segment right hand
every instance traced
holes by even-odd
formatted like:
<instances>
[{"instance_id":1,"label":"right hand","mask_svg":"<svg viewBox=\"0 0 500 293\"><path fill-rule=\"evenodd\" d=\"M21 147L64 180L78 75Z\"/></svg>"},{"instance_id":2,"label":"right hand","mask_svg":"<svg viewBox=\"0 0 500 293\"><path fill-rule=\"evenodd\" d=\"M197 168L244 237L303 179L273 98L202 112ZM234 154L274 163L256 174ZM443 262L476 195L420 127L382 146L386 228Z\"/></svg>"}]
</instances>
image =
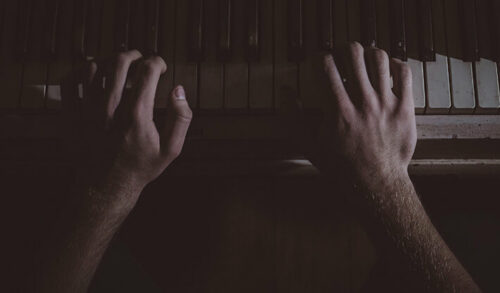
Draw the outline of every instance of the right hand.
<instances>
[{"instance_id":1,"label":"right hand","mask_svg":"<svg viewBox=\"0 0 500 293\"><path fill-rule=\"evenodd\" d=\"M389 59L388 55L382 50L375 48L364 49L359 43L351 43L349 48L346 60L346 65L341 72L346 72L342 77L334 59L331 55L324 56L324 69L328 79L331 91L331 107L323 131L321 139L321 154L319 159L320 165L328 170L337 174L344 174L348 171L363 183L370 184L382 177L394 174L407 174L407 169L414 151L416 143L416 130L413 101L411 72L408 65L396 59ZM390 79L393 75L394 85L392 89Z\"/></svg>"}]
</instances>

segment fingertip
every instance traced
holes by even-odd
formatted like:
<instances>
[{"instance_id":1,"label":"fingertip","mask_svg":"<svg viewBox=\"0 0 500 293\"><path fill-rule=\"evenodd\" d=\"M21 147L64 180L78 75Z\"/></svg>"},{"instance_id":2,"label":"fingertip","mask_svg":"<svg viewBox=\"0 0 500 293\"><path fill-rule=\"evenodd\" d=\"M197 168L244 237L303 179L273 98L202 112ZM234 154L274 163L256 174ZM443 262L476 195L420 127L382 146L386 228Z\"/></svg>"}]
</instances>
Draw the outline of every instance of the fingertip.
<instances>
[{"instance_id":1,"label":"fingertip","mask_svg":"<svg viewBox=\"0 0 500 293\"><path fill-rule=\"evenodd\" d=\"M186 99L186 95L184 87L181 85L177 85L172 92L172 95L171 95L174 101L185 101Z\"/></svg>"}]
</instances>

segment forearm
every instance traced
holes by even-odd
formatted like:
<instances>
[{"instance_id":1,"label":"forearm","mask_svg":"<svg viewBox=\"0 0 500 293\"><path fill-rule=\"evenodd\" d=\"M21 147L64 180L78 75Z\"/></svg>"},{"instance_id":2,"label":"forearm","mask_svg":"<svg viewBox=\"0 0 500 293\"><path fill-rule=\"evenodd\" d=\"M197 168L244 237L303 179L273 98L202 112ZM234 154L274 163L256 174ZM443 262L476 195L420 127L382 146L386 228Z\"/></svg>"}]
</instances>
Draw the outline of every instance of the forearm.
<instances>
[{"instance_id":1,"label":"forearm","mask_svg":"<svg viewBox=\"0 0 500 293\"><path fill-rule=\"evenodd\" d=\"M410 267L418 282L424 285L427 291L436 292L480 292L478 287L447 246L431 222L423 207L407 174L400 172L383 177L369 184L359 184L357 188L368 208L369 219L381 235L379 239L391 249L395 248L397 253Z\"/></svg>"},{"instance_id":2,"label":"forearm","mask_svg":"<svg viewBox=\"0 0 500 293\"><path fill-rule=\"evenodd\" d=\"M43 292L86 292L94 274L113 236L133 207L140 190L129 189L113 186L107 186L98 188L86 187L78 188L76 201L65 213L57 225L51 241L47 242L40 259L40 264L37 274L36 291ZM120 198L127 198L127 200L117 200Z\"/></svg>"}]
</instances>

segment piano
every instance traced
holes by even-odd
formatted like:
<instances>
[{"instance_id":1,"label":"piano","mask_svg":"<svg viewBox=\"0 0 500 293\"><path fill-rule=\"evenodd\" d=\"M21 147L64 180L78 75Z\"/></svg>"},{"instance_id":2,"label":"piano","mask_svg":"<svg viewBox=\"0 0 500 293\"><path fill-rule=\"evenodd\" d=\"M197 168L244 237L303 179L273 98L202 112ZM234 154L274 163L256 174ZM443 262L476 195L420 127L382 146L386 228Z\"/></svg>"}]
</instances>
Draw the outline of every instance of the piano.
<instances>
[{"instance_id":1,"label":"piano","mask_svg":"<svg viewBox=\"0 0 500 293\"><path fill-rule=\"evenodd\" d=\"M297 130L282 118L286 98L284 88L291 90L301 102L313 130L320 119L327 93L321 85L319 55L349 41L357 41L366 46L374 45L387 51L389 55L407 62L413 73L415 107L419 140L411 168L412 172L500 172L500 92L499 88L500 34L500 1L490 0L17 0L4 0L0 5L0 161L15 164L34 161L62 161L61 80L72 70L88 60L105 60L119 51L138 49L145 55L159 55L167 61L168 69L158 89L155 108L159 118L164 114L167 93L178 83L184 86L195 115L183 156L192 170L202 160L221 163L241 160L252 166L258 161L271 166L275 162L284 162L307 166L307 162L292 142Z\"/></svg>"}]
</instances>

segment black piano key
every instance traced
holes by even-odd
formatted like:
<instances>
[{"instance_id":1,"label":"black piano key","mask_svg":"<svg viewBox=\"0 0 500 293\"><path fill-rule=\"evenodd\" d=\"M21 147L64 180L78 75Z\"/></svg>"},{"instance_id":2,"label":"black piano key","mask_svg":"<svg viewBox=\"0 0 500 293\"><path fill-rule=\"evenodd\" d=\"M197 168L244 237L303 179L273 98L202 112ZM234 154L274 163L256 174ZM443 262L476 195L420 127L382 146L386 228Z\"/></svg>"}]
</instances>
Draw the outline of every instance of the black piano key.
<instances>
[{"instance_id":1,"label":"black piano key","mask_svg":"<svg viewBox=\"0 0 500 293\"><path fill-rule=\"evenodd\" d=\"M425 62L430 61L436 61L436 54L434 44L434 38L432 12L432 0L417 0L418 8L419 42L420 60Z\"/></svg>"},{"instance_id":2,"label":"black piano key","mask_svg":"<svg viewBox=\"0 0 500 293\"><path fill-rule=\"evenodd\" d=\"M248 15L247 24L247 59L250 61L254 61L259 60L260 56L260 19L261 15L260 8L260 0L248 0L247 3L247 17Z\"/></svg>"},{"instance_id":3,"label":"black piano key","mask_svg":"<svg viewBox=\"0 0 500 293\"><path fill-rule=\"evenodd\" d=\"M362 45L367 46L376 46L377 35L376 14L376 9L375 0L360 0L361 29L361 41Z\"/></svg>"},{"instance_id":4,"label":"black piano key","mask_svg":"<svg viewBox=\"0 0 500 293\"><path fill-rule=\"evenodd\" d=\"M135 49L139 51L143 54L146 54L145 50L146 38L145 34L146 28L146 11L145 2L142 0L132 0L132 7L130 19L129 34L129 49Z\"/></svg>"},{"instance_id":5,"label":"black piano key","mask_svg":"<svg viewBox=\"0 0 500 293\"><path fill-rule=\"evenodd\" d=\"M405 20L405 0L390 0L390 4L389 8L390 13L391 37L390 36L391 44L391 57L399 59L405 61L407 60L407 49L406 36L405 29L406 31Z\"/></svg>"},{"instance_id":6,"label":"black piano key","mask_svg":"<svg viewBox=\"0 0 500 293\"><path fill-rule=\"evenodd\" d=\"M303 0L288 0L288 57L290 61L298 62L302 61L305 57L304 38L304 29L305 25L304 20L304 5Z\"/></svg>"},{"instance_id":7,"label":"black piano key","mask_svg":"<svg viewBox=\"0 0 500 293\"><path fill-rule=\"evenodd\" d=\"M120 52L127 51L129 47L129 30L130 22L131 4L131 0L117 0L115 5L116 9L115 24L114 31L115 29L115 51Z\"/></svg>"},{"instance_id":8,"label":"black piano key","mask_svg":"<svg viewBox=\"0 0 500 293\"><path fill-rule=\"evenodd\" d=\"M459 0L460 17L461 21L461 27L463 38L462 37L463 55L463 61L470 62L479 61L479 50L478 45L477 30L476 9L474 0Z\"/></svg>"},{"instance_id":9,"label":"black piano key","mask_svg":"<svg viewBox=\"0 0 500 293\"><path fill-rule=\"evenodd\" d=\"M232 27L232 0L218 0L218 20L219 18L217 37L217 60L224 62L228 61L231 57L232 50L231 47L232 39L231 41ZM211 45L210 43L206 45Z\"/></svg>"},{"instance_id":10,"label":"black piano key","mask_svg":"<svg viewBox=\"0 0 500 293\"><path fill-rule=\"evenodd\" d=\"M102 0L88 0L87 20L86 24L85 37L85 47L84 51L87 58L94 58L98 57L100 48L101 33L102 11Z\"/></svg>"},{"instance_id":11,"label":"black piano key","mask_svg":"<svg viewBox=\"0 0 500 293\"><path fill-rule=\"evenodd\" d=\"M204 49L203 41L204 19L204 0L189 0L189 4L188 9L189 9L188 26L188 59L192 62L199 62L203 61Z\"/></svg>"},{"instance_id":12,"label":"black piano key","mask_svg":"<svg viewBox=\"0 0 500 293\"><path fill-rule=\"evenodd\" d=\"M27 57L31 60L42 60L42 50L44 46L44 42L46 23L46 10L47 6L46 0L32 0L32 4L31 8L32 10L30 17L28 33L28 38L27 42L28 46L28 53Z\"/></svg>"},{"instance_id":13,"label":"black piano key","mask_svg":"<svg viewBox=\"0 0 500 293\"><path fill-rule=\"evenodd\" d=\"M481 17L477 17L477 22L478 42L480 57L490 60L496 59L493 53L495 44L491 41L494 39L492 39L494 28L491 17L490 9L492 8L490 4L489 0L476 0L476 15Z\"/></svg>"},{"instance_id":14,"label":"black piano key","mask_svg":"<svg viewBox=\"0 0 500 293\"><path fill-rule=\"evenodd\" d=\"M61 0L47 0L46 30L45 45L44 43L43 53L46 57L51 58L56 56L57 50L58 23L60 18L60 12Z\"/></svg>"},{"instance_id":15,"label":"black piano key","mask_svg":"<svg viewBox=\"0 0 500 293\"><path fill-rule=\"evenodd\" d=\"M333 29L333 0L317 0L318 2L319 29L319 47L323 50L329 51L333 49L333 36L334 38Z\"/></svg>"},{"instance_id":16,"label":"black piano key","mask_svg":"<svg viewBox=\"0 0 500 293\"><path fill-rule=\"evenodd\" d=\"M85 56L86 31L87 29L87 15L88 5L87 0L75 0L74 22L73 45L73 50L75 57L80 58L84 58Z\"/></svg>"},{"instance_id":17,"label":"black piano key","mask_svg":"<svg viewBox=\"0 0 500 293\"><path fill-rule=\"evenodd\" d=\"M500 63L500 1L496 0L491 0L490 19L491 19L492 35L493 44L495 49L495 60Z\"/></svg>"},{"instance_id":18,"label":"black piano key","mask_svg":"<svg viewBox=\"0 0 500 293\"><path fill-rule=\"evenodd\" d=\"M5 1L1 1L0 4L0 40L4 39L3 38L3 34L4 20L5 19L4 15L5 11Z\"/></svg>"},{"instance_id":19,"label":"black piano key","mask_svg":"<svg viewBox=\"0 0 500 293\"><path fill-rule=\"evenodd\" d=\"M147 13L146 20L146 30L147 28L146 37L146 42L145 55L156 55L158 52L158 37L159 15L159 4L160 6L159 0L147 0L146 5L147 3L146 12Z\"/></svg>"},{"instance_id":20,"label":"black piano key","mask_svg":"<svg viewBox=\"0 0 500 293\"><path fill-rule=\"evenodd\" d=\"M21 59L26 57L30 50L30 39L31 23L33 19L34 7L34 0L19 0L19 6L17 18L17 36L16 55Z\"/></svg>"}]
</instances>

